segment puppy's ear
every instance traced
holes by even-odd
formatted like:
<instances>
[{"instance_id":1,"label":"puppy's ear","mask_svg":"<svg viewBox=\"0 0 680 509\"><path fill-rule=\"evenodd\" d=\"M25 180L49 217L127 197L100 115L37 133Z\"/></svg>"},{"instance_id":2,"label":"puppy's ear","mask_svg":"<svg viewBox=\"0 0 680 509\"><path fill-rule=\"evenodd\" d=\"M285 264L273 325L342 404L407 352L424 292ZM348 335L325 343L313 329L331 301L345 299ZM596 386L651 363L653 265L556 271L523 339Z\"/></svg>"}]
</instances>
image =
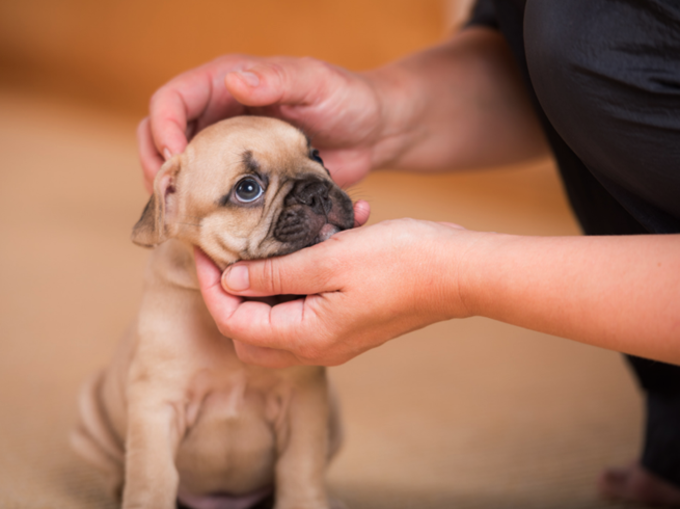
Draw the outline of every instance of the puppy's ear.
<instances>
[{"instance_id":1,"label":"puppy's ear","mask_svg":"<svg viewBox=\"0 0 680 509\"><path fill-rule=\"evenodd\" d=\"M168 224L175 210L176 186L176 178L181 168L180 158L177 154L164 163L154 180L154 193L150 198L139 220L133 228L131 239L135 244L145 247L153 247L167 240L170 234Z\"/></svg>"}]
</instances>

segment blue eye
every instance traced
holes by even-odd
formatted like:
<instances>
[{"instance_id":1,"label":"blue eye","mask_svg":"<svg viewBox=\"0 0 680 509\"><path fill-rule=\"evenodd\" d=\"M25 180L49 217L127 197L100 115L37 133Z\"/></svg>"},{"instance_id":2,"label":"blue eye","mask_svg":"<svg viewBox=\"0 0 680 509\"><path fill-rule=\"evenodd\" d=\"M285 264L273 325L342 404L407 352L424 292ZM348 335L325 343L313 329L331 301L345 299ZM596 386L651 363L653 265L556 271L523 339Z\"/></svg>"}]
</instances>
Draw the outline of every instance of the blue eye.
<instances>
[{"instance_id":1,"label":"blue eye","mask_svg":"<svg viewBox=\"0 0 680 509\"><path fill-rule=\"evenodd\" d=\"M237 199L242 202L247 203L253 202L263 194L263 190L260 184L252 178L245 178L238 183L235 189L235 194Z\"/></svg>"},{"instance_id":2,"label":"blue eye","mask_svg":"<svg viewBox=\"0 0 680 509\"><path fill-rule=\"evenodd\" d=\"M323 161L319 155L319 151L316 149L312 149L310 153L310 158L323 165L324 164Z\"/></svg>"}]
</instances>

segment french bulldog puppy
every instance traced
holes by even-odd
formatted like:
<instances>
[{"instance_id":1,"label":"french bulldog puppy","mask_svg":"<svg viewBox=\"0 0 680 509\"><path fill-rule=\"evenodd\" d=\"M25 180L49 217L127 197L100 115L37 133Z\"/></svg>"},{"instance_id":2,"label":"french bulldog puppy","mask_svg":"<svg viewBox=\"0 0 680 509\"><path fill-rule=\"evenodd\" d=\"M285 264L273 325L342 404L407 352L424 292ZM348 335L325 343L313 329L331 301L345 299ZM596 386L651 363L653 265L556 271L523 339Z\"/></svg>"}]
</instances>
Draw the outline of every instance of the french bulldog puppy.
<instances>
[{"instance_id":1,"label":"french bulldog puppy","mask_svg":"<svg viewBox=\"0 0 680 509\"><path fill-rule=\"evenodd\" d=\"M220 334L201 297L194 266L193 246L198 246L222 269L239 260L283 255L327 239L336 232L354 226L352 201L333 183L318 154L301 131L278 119L250 116L227 119L203 130L191 141L184 153L165 162L155 179L154 192L132 234L134 243L154 248L146 274L141 310L120 344L111 364L85 384L80 399L80 422L71 439L76 451L106 474L112 494L122 498L123 509L173 509L178 502L194 509L246 509L273 495L276 509L329 508L324 478L326 465L341 443L338 410L323 368L307 366L282 369L268 369L244 364L236 357L232 341Z\"/></svg>"}]
</instances>

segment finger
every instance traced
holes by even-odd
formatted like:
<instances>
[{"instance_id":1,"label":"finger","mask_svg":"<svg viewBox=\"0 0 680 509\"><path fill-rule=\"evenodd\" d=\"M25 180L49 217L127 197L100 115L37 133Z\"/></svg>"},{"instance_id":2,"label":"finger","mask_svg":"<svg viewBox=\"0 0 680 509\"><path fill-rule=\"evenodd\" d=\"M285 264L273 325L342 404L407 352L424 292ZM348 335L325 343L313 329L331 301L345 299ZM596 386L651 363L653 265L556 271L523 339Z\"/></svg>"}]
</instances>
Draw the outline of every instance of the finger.
<instances>
[{"instance_id":1,"label":"finger","mask_svg":"<svg viewBox=\"0 0 680 509\"><path fill-rule=\"evenodd\" d=\"M360 180L367 174L372 165L370 150L347 150L341 149L337 150L329 149L321 151L321 156L335 183L343 188L356 184ZM334 140L329 140L331 144Z\"/></svg>"},{"instance_id":2,"label":"finger","mask_svg":"<svg viewBox=\"0 0 680 509\"><path fill-rule=\"evenodd\" d=\"M273 307L261 302L245 300L227 316L216 316L221 332L226 336L236 341L263 348L282 350L288 350L291 346L285 338L293 336L293 331L298 331L303 318L302 301L284 303ZM278 308L284 308L285 314Z\"/></svg>"},{"instance_id":3,"label":"finger","mask_svg":"<svg viewBox=\"0 0 680 509\"><path fill-rule=\"evenodd\" d=\"M254 301L245 301L239 297L228 294L221 288L220 281L221 275L218 267L199 249L194 249L199 284L204 300L220 331L226 337L258 347L268 349L283 350L290 345L289 337L297 337L304 314L304 300L298 299L272 307L265 303ZM282 359L282 354L270 353L259 353L263 358L261 362L274 362L273 358ZM250 354L244 353L244 355L254 355L251 350Z\"/></svg>"},{"instance_id":4,"label":"finger","mask_svg":"<svg viewBox=\"0 0 680 509\"><path fill-rule=\"evenodd\" d=\"M274 351L278 350L288 352L301 362L305 359L318 363L319 351L317 343L319 338L327 337L326 324L318 316L319 311L323 306L314 303L310 305L310 300L325 298L321 296L309 296L304 299L299 299L271 306L261 302L246 301L236 308L227 320L223 321L220 330L227 336L235 340L252 346ZM263 360L258 362L272 362L276 359L282 362L292 362L288 356L271 352L266 353L252 350L251 355L262 355Z\"/></svg>"},{"instance_id":5,"label":"finger","mask_svg":"<svg viewBox=\"0 0 680 509\"><path fill-rule=\"evenodd\" d=\"M368 221L370 214L370 204L364 200L359 200L354 203L354 227L358 227L364 225Z\"/></svg>"},{"instance_id":6,"label":"finger","mask_svg":"<svg viewBox=\"0 0 680 509\"><path fill-rule=\"evenodd\" d=\"M187 138L186 133L188 122L188 110L190 106L186 104L182 94L177 90L166 85L153 95L150 105L150 127L151 137L157 152L167 159L173 155L182 153L187 145ZM203 98L206 104L209 98L209 93L205 86L201 86L194 92L198 97L197 103Z\"/></svg>"},{"instance_id":7,"label":"finger","mask_svg":"<svg viewBox=\"0 0 680 509\"><path fill-rule=\"evenodd\" d=\"M242 303L243 299L226 293L222 288L220 283L221 279L221 273L219 269L201 250L196 248L194 251L197 275L201 292L205 303L210 313L213 317L221 332L226 335L223 325L234 313Z\"/></svg>"},{"instance_id":8,"label":"finger","mask_svg":"<svg viewBox=\"0 0 680 509\"><path fill-rule=\"evenodd\" d=\"M279 369L298 365L302 364L296 357L287 351L254 346L238 341L234 341L235 350L238 357L241 361L247 364L251 364L269 368Z\"/></svg>"},{"instance_id":9,"label":"finger","mask_svg":"<svg viewBox=\"0 0 680 509\"><path fill-rule=\"evenodd\" d=\"M229 73L225 79L226 87L237 100L243 104L257 107L275 104L296 105L308 105L313 104L322 98L328 97L328 92L337 82L337 74L329 64L312 59L279 59L266 62L261 62L251 67L247 67L240 71Z\"/></svg>"},{"instance_id":10,"label":"finger","mask_svg":"<svg viewBox=\"0 0 680 509\"><path fill-rule=\"evenodd\" d=\"M242 113L244 108L233 98L224 85L224 76L229 72L255 63L256 59L230 55L180 75L159 89L153 96L150 103L150 118L152 138L158 152L166 157L183 152L187 142L187 127L193 120L197 131L217 120Z\"/></svg>"},{"instance_id":11,"label":"finger","mask_svg":"<svg viewBox=\"0 0 680 509\"><path fill-rule=\"evenodd\" d=\"M222 286L224 290L232 294L247 296L294 295L307 295L337 290L329 285L333 272L327 245L328 241L285 256L253 261L239 262L229 267L222 276Z\"/></svg>"},{"instance_id":12,"label":"finger","mask_svg":"<svg viewBox=\"0 0 680 509\"><path fill-rule=\"evenodd\" d=\"M143 171L144 181L145 187L149 193L153 193L153 181L156 174L162 165L164 160L158 152L152 139L150 127L149 118L145 117L140 123L137 129L137 136L138 148Z\"/></svg>"}]
</instances>

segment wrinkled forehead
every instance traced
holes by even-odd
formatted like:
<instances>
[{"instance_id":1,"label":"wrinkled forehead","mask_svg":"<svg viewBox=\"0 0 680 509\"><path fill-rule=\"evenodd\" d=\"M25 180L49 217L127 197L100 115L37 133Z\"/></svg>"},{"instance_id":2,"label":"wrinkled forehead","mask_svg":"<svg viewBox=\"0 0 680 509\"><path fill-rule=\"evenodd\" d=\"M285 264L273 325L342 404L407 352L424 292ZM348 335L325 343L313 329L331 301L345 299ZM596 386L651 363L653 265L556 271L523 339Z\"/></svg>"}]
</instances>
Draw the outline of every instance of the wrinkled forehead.
<instances>
[{"instance_id":1,"label":"wrinkled forehead","mask_svg":"<svg viewBox=\"0 0 680 509\"><path fill-rule=\"evenodd\" d=\"M234 119L211 126L200 133L192 140L186 152L189 164L203 171L213 171L219 168L226 170L233 166L234 172L240 173L239 169L257 165L267 167L272 166L285 167L286 163L307 154L309 150L309 141L301 131L281 121L259 117L247 117L243 119Z\"/></svg>"}]
</instances>

